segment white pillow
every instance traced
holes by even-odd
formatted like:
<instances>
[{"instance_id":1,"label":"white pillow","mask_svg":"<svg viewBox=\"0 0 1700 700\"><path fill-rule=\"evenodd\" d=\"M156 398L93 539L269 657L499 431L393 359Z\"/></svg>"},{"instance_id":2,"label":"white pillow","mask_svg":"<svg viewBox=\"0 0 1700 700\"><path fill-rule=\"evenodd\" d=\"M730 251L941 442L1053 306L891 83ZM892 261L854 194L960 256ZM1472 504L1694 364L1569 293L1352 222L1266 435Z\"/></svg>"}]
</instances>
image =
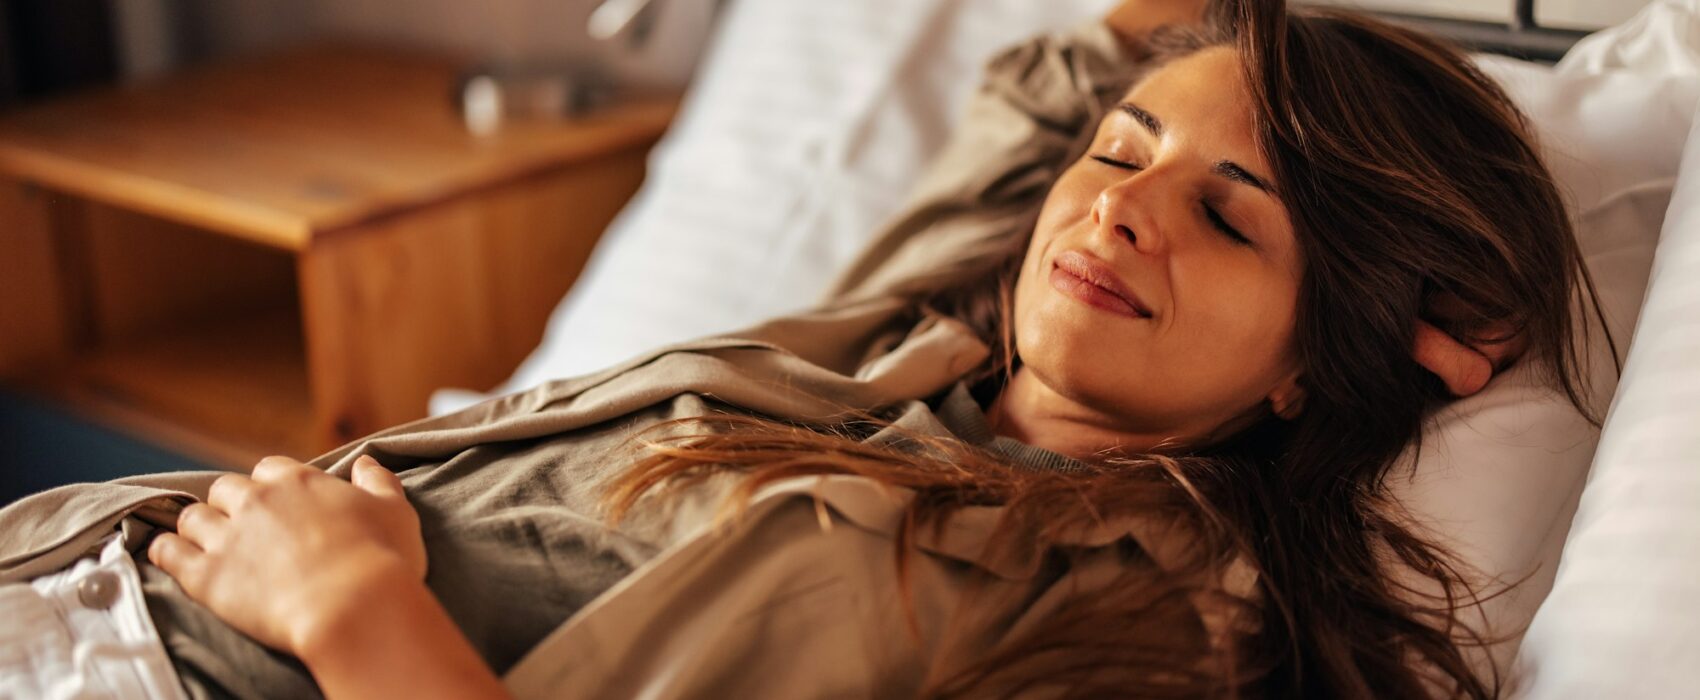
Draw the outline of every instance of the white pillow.
<instances>
[{"instance_id":1,"label":"white pillow","mask_svg":"<svg viewBox=\"0 0 1700 700\"><path fill-rule=\"evenodd\" d=\"M1102 13L1115 0L1072 0L1065 2L934 0L843 1L739 0L732 4L676 126L655 153L649 182L605 238L578 285L557 310L544 344L498 392L516 391L549 379L584 374L661 344L731 329L809 305L897 207L926 160L939 148L991 52L1047 29L1068 27ZM1578 214L1585 252L1621 346L1627 344L1696 98L1694 47L1666 19L1688 11L1666 3L1583 46L1556 69L1492 56L1479 60L1533 116L1554 170ZM1515 369L1441 416L1427 432L1426 449L1411 478L1396 484L1401 498L1478 568L1506 579L1530 578L1513 593L1486 606L1494 629L1511 632L1528 621L1548 587L1595 446L1595 435L1562 399L1534 382L1527 369ZM1598 351L1592 358L1598 382L1590 398L1602 411L1614 388L1610 357ZM441 413L481 397L439 395L432 408ZM1515 644L1496 647L1502 669Z\"/></svg>"},{"instance_id":2,"label":"white pillow","mask_svg":"<svg viewBox=\"0 0 1700 700\"><path fill-rule=\"evenodd\" d=\"M1104 13L1117 0L736 0L727 4L704 63L670 132L653 153L646 185L605 234L573 289L553 314L543 343L494 394L515 392L548 380L589 373L666 344L740 328L812 305L887 219L895 215L923 167L940 148L979 80L981 66L999 50L1045 31L1068 28ZM487 397L470 391L442 391L432 399L432 413L447 413Z\"/></svg>"},{"instance_id":3,"label":"white pillow","mask_svg":"<svg viewBox=\"0 0 1700 700\"><path fill-rule=\"evenodd\" d=\"M1700 502L1700 312L1700 162L1700 139L1691 132L1682 156L1680 173L1665 220L1632 348L1552 590L1527 632L1520 664L1526 678L1523 696L1542 698L1691 698L1700 682ZM1676 72L1693 79L1700 69L1700 1L1656 4L1609 35L1591 38L1567 67L1577 71Z\"/></svg>"},{"instance_id":4,"label":"white pillow","mask_svg":"<svg viewBox=\"0 0 1700 700\"><path fill-rule=\"evenodd\" d=\"M1691 135L1653 269L1651 283L1632 351L1553 588L1527 633L1521 662L1528 677L1528 698L1687 697L1700 688L1700 527L1700 329L1700 140Z\"/></svg>"},{"instance_id":5,"label":"white pillow","mask_svg":"<svg viewBox=\"0 0 1700 700\"><path fill-rule=\"evenodd\" d=\"M1676 42L1678 23L1646 20L1647 15L1668 15L1672 8L1661 3L1619 27L1597 34L1552 68L1496 56L1479 56L1477 64L1502 84L1535 123L1547 162L1570 200L1582 249L1620 353L1628 349L1654 251L1700 90L1700 76L1688 69L1700 55L1700 43ZM1395 494L1472 566L1506 583L1521 581L1511 592L1483 604L1489 631L1514 637L1491 651L1498 668L1508 669L1518 648L1517 634L1528 623L1552 586L1559 559L1599 436L1559 393L1539 383L1529 366L1520 366L1495 379L1483 393L1450 406L1425 431L1424 452L1410 479L1390 482ZM1587 400L1603 416L1617 385L1614 364L1602 336L1594 334L1588 363L1594 382ZM1601 60L1612 53L1634 56L1628 63ZM1664 46L1662 51L1643 50L1652 43Z\"/></svg>"},{"instance_id":6,"label":"white pillow","mask_svg":"<svg viewBox=\"0 0 1700 700\"><path fill-rule=\"evenodd\" d=\"M1693 696L1700 685L1700 502L1700 341L1700 139L1691 134L1676 192L1662 235L1637 336L1564 555L1556 584L1528 632L1522 659L1530 674L1529 696L1547 698L1647 697L1656 698Z\"/></svg>"}]
</instances>

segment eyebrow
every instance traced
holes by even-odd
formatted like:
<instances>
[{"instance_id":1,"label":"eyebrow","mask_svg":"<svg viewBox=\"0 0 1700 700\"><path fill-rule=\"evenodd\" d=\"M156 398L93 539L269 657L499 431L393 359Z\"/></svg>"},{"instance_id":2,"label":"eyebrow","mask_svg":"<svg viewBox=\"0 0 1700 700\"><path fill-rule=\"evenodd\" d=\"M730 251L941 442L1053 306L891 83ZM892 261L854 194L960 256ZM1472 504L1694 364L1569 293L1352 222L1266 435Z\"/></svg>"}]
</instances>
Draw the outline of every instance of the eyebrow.
<instances>
[{"instance_id":1,"label":"eyebrow","mask_svg":"<svg viewBox=\"0 0 1700 700\"><path fill-rule=\"evenodd\" d=\"M1229 180L1250 185L1271 195L1275 194L1272 187L1263 180L1232 161L1223 160L1217 162L1213 168L1213 172Z\"/></svg>"},{"instance_id":2,"label":"eyebrow","mask_svg":"<svg viewBox=\"0 0 1700 700\"><path fill-rule=\"evenodd\" d=\"M1155 136L1161 136L1164 131L1164 126L1160 120L1145 110L1131 103L1121 103L1118 107L1120 111L1124 112L1142 124Z\"/></svg>"},{"instance_id":3,"label":"eyebrow","mask_svg":"<svg viewBox=\"0 0 1700 700\"><path fill-rule=\"evenodd\" d=\"M1275 194L1273 186L1263 179L1255 175L1239 164L1226 160L1221 160L1214 164L1212 171L1216 174L1229 180L1251 186L1271 195ZM1160 137L1164 131L1164 123L1154 115L1135 104L1125 102L1118 105L1118 110L1130 116L1141 124L1154 136Z\"/></svg>"}]
</instances>

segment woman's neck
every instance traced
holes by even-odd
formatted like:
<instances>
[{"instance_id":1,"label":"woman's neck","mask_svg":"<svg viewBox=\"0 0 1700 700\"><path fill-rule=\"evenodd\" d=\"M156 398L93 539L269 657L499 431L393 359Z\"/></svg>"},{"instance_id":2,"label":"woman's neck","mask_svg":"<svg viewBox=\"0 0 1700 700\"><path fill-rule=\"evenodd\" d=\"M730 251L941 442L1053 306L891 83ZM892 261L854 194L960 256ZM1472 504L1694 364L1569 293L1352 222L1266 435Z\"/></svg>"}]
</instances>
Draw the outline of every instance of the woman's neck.
<instances>
[{"instance_id":1,"label":"woman's neck","mask_svg":"<svg viewBox=\"0 0 1700 700\"><path fill-rule=\"evenodd\" d=\"M1142 434L1117 425L1114 417L1056 392L1025 366L1013 374L987 412L988 421L994 434L1009 437L1025 443L1084 461L1108 455L1150 452L1169 437L1165 435Z\"/></svg>"}]
</instances>

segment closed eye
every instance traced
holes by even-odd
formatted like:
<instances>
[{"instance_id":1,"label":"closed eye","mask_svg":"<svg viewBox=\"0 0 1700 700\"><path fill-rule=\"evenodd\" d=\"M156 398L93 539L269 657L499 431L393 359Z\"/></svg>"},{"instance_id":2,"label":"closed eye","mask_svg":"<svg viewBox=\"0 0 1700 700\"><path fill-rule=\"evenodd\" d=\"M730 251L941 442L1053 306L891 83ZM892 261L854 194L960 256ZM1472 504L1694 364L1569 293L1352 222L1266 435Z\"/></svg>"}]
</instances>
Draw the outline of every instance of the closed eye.
<instances>
[{"instance_id":1,"label":"closed eye","mask_svg":"<svg viewBox=\"0 0 1700 700\"><path fill-rule=\"evenodd\" d=\"M1114 159L1107 156L1097 155L1093 155L1092 159L1115 168L1130 170L1139 170L1143 168L1133 163Z\"/></svg>"},{"instance_id":2,"label":"closed eye","mask_svg":"<svg viewBox=\"0 0 1700 700\"><path fill-rule=\"evenodd\" d=\"M1204 210L1209 223L1217 230L1236 244L1249 246L1253 243L1224 219L1216 209L1204 203ZM1143 170L1142 166L1130 162L1118 160L1107 156L1093 154L1092 159L1096 161L1115 168L1134 171Z\"/></svg>"},{"instance_id":3,"label":"closed eye","mask_svg":"<svg viewBox=\"0 0 1700 700\"><path fill-rule=\"evenodd\" d=\"M1251 241L1229 224L1225 220L1215 208L1205 203L1204 207L1207 217L1215 228L1233 241L1238 245L1251 245Z\"/></svg>"}]
</instances>

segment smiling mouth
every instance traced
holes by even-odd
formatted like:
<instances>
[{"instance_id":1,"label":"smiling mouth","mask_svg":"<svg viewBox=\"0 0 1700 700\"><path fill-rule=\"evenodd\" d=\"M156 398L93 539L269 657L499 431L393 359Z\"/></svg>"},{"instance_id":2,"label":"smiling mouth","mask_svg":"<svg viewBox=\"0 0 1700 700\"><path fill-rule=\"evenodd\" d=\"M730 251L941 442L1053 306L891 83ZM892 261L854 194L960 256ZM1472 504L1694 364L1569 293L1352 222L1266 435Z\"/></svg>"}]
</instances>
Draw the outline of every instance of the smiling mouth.
<instances>
[{"instance_id":1,"label":"smiling mouth","mask_svg":"<svg viewBox=\"0 0 1700 700\"><path fill-rule=\"evenodd\" d=\"M1092 270L1081 269L1080 261L1069 260L1076 265L1067 265L1060 259L1053 263L1050 279L1052 286L1066 295L1090 306L1133 318L1144 319L1150 318L1151 314L1117 292L1090 280L1088 276L1094 274ZM1073 253L1064 255L1079 255Z\"/></svg>"}]
</instances>

